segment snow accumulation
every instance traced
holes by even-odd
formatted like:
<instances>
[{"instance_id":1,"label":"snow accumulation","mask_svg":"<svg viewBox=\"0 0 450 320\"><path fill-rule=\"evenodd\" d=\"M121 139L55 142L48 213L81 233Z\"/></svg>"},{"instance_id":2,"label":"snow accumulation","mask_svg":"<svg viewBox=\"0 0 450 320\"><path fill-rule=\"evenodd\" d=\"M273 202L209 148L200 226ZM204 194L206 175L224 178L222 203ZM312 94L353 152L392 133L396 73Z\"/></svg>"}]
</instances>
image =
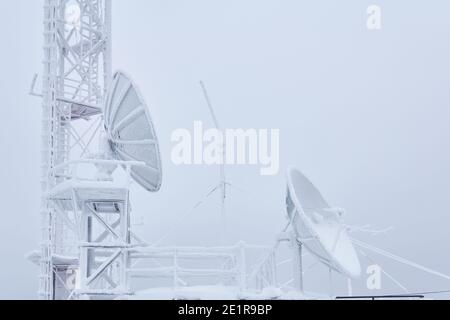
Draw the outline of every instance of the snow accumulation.
<instances>
[{"instance_id":1,"label":"snow accumulation","mask_svg":"<svg viewBox=\"0 0 450 320\"><path fill-rule=\"evenodd\" d=\"M68 265L66 266L77 265L79 264L78 258L74 257L70 257L58 255L52 255L52 261L54 265ZM41 257L41 252L39 251L32 251L25 256L25 259L38 266L40 265Z\"/></svg>"},{"instance_id":2,"label":"snow accumulation","mask_svg":"<svg viewBox=\"0 0 450 320\"><path fill-rule=\"evenodd\" d=\"M299 292L292 292L286 293L279 289L275 288L267 288L260 293L250 292L241 292L238 287L218 286L196 286L191 287L181 287L176 289L172 288L156 288L138 292L133 296L119 298L123 300L299 300L312 299L307 297Z\"/></svg>"}]
</instances>

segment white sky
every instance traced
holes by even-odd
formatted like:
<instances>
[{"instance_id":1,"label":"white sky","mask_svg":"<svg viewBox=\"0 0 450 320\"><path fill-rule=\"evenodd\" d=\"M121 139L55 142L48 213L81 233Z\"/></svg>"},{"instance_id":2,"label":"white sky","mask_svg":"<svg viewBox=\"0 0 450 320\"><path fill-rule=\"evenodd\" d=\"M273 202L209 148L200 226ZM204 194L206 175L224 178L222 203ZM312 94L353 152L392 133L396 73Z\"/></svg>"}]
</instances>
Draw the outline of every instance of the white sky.
<instances>
[{"instance_id":1,"label":"white sky","mask_svg":"<svg viewBox=\"0 0 450 320\"><path fill-rule=\"evenodd\" d=\"M230 243L242 240L269 245L284 225L285 169L290 165L296 165L317 184L331 204L347 209L347 222L360 225L370 224L376 228L396 227L389 235L363 239L408 258L450 274L449 244L450 134L448 123L450 112L450 43L447 39L450 31L450 3L446 1L349 1L239 0L218 1L196 0L184 1L114 0L114 66L132 74L146 98L157 126L164 162L164 187L160 193L148 195L137 187L133 190L134 218L144 217L145 225L137 230L148 241L156 241L218 181L218 168L176 167L170 163L170 135L174 129L191 127L196 119L212 124L197 81L204 80L207 84L220 121L228 128L275 128L281 130L282 172L276 177L259 177L259 167L228 168L229 181L247 192L233 191L230 196L228 226ZM0 228L0 298L35 298L38 270L22 258L26 253L37 248L39 239L40 100L27 96L33 73L41 71L42 21L42 1L17 0L11 1L1 0L0 36L3 44L0 52L1 76L0 96L4 104L0 140L2 149L0 193L3 206ZM220 220L218 207L212 202L191 216L164 244L208 245L216 243ZM414 291L450 288L449 284L380 259L379 263ZM383 9L383 30L376 32L366 30L366 7L375 2ZM386 283L386 290L399 290Z\"/></svg>"}]
</instances>

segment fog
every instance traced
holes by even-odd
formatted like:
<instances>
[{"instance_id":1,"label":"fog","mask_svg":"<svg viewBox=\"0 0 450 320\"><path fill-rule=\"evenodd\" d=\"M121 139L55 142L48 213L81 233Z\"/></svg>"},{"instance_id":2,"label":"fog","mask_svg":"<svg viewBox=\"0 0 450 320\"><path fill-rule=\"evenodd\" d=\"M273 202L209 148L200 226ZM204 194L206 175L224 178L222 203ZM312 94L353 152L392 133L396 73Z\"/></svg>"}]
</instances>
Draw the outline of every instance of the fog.
<instances>
[{"instance_id":1,"label":"fog","mask_svg":"<svg viewBox=\"0 0 450 320\"><path fill-rule=\"evenodd\" d=\"M355 237L442 272L450 273L449 244L450 138L450 61L449 1L376 1L382 10L382 30L368 31L366 9L374 1L356 0L341 2L329 0L303 1L287 0L167 1L141 0L121 1L113 0L113 66L133 76L148 103L160 140L164 171L163 189L158 193L150 195L137 185L132 186L133 218L137 233L151 243L163 239L160 245L215 245L221 242L219 234L224 228L220 214L219 195L214 195L202 206L180 221L219 181L219 168L215 166L177 166L171 162L172 131L182 128L193 130L195 120L214 127L199 84L200 79L206 83L219 120L224 128L280 129L280 174L262 177L258 166L227 166L227 179L232 185L227 202L226 241L231 245L241 240L256 244L271 245L286 223L285 216L286 168L293 164L314 181L331 204L347 209L346 222L352 225L371 225L374 229L395 228L387 234L375 236L357 233ZM36 298L38 269L25 260L24 254L39 247L41 100L27 95L33 74L42 70L42 1L0 0L2 14L0 36L3 41L0 58L2 72L0 92L3 114L0 130L1 164L0 195L3 206L0 228L0 298ZM413 292L450 289L450 283L372 254L374 260ZM401 293L400 289L385 278L382 292ZM310 279L319 277L325 271L317 267ZM364 293L364 277L354 290ZM326 284L307 282L307 286L328 288ZM371 263L361 257L364 269Z\"/></svg>"}]
</instances>

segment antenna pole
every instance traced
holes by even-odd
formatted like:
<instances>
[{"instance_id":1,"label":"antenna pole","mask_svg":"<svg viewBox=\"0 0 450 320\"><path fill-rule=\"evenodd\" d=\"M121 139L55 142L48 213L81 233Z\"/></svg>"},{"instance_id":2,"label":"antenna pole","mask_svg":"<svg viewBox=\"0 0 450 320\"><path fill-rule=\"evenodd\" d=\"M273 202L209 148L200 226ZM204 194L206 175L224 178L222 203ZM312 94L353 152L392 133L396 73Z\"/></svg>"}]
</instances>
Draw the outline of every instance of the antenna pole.
<instances>
[{"instance_id":1,"label":"antenna pole","mask_svg":"<svg viewBox=\"0 0 450 320\"><path fill-rule=\"evenodd\" d=\"M299 255L300 273L300 290L303 294L304 290L304 286L303 263L303 245L300 241L299 246Z\"/></svg>"},{"instance_id":2,"label":"antenna pole","mask_svg":"<svg viewBox=\"0 0 450 320\"><path fill-rule=\"evenodd\" d=\"M333 298L334 296L333 279L333 275L331 267L329 269L329 277L330 293L330 298Z\"/></svg>"},{"instance_id":3,"label":"antenna pole","mask_svg":"<svg viewBox=\"0 0 450 320\"><path fill-rule=\"evenodd\" d=\"M200 85L202 88L203 93L208 107L214 122L215 127L219 130L221 130L221 126L219 124L218 119L217 117L211 101L205 84L203 81L200 81Z\"/></svg>"},{"instance_id":4,"label":"antenna pole","mask_svg":"<svg viewBox=\"0 0 450 320\"><path fill-rule=\"evenodd\" d=\"M298 240L294 232L293 233L292 231L290 240L293 252L293 263L294 283L296 289L298 289L302 294L304 291L303 267L303 244L299 241Z\"/></svg>"},{"instance_id":5,"label":"antenna pole","mask_svg":"<svg viewBox=\"0 0 450 320\"><path fill-rule=\"evenodd\" d=\"M219 130L222 134L223 143L222 148L222 160L220 166L220 173L221 205L221 217L222 215L225 231L226 229L226 218L227 214L226 209L227 187L225 166L226 162L226 139L225 132L220 125L213 106L206 87L205 83L202 81L200 81L200 85L202 89L204 96L206 102L213 120L215 126L217 130Z\"/></svg>"},{"instance_id":6,"label":"antenna pole","mask_svg":"<svg viewBox=\"0 0 450 320\"><path fill-rule=\"evenodd\" d=\"M348 292L348 296L351 297L353 296L353 288L352 279L348 278L347 280Z\"/></svg>"}]
</instances>

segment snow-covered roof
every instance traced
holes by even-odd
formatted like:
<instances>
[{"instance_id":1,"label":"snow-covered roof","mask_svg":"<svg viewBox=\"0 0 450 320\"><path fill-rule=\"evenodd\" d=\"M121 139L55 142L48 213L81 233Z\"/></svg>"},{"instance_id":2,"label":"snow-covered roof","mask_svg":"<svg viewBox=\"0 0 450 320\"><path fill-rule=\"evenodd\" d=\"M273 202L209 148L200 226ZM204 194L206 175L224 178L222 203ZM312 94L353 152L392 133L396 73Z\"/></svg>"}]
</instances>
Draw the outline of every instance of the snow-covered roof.
<instances>
[{"instance_id":1,"label":"snow-covered roof","mask_svg":"<svg viewBox=\"0 0 450 320\"><path fill-rule=\"evenodd\" d=\"M81 199L85 198L90 199L94 197L99 200L106 199L112 199L125 198L128 193L128 189L122 185L117 183L106 181L85 181L69 180L60 184L50 191L47 195L47 197L55 199L56 198L71 198L73 189L77 191L77 196Z\"/></svg>"},{"instance_id":2,"label":"snow-covered roof","mask_svg":"<svg viewBox=\"0 0 450 320\"><path fill-rule=\"evenodd\" d=\"M78 265L79 261L79 259L75 257L69 257L58 255L53 255L52 257L52 261L54 265L59 266L74 266ZM41 260L41 253L38 251L33 251L28 254L27 254L25 258L29 261L36 265L39 265Z\"/></svg>"}]
</instances>

